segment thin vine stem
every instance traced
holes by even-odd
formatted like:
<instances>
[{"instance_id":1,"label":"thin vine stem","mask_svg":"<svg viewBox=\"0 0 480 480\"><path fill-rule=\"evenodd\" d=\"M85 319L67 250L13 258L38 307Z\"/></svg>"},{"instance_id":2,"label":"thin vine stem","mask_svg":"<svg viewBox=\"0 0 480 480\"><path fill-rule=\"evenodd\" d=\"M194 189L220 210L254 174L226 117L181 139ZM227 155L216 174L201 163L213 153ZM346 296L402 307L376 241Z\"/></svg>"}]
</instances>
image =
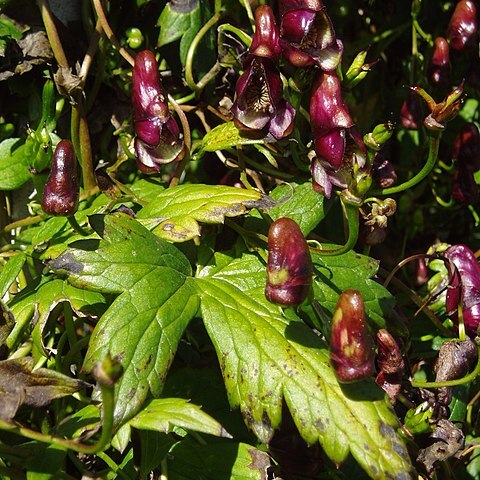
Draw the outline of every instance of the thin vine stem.
<instances>
[{"instance_id":1,"label":"thin vine stem","mask_svg":"<svg viewBox=\"0 0 480 480\"><path fill-rule=\"evenodd\" d=\"M425 178L427 177L434 167L438 157L438 153L441 135L441 131L429 131L429 151L426 163L420 171L413 177L409 180L401 184L391 187L372 192L372 194L389 195L410 189L419 183Z\"/></svg>"},{"instance_id":2,"label":"thin vine stem","mask_svg":"<svg viewBox=\"0 0 480 480\"><path fill-rule=\"evenodd\" d=\"M418 388L434 388L449 387L466 384L476 379L477 376L480 375L480 352L479 350L477 364L474 370L470 373L463 377L459 379L455 379L437 382L422 381L418 380L418 381L414 380L410 381L412 386Z\"/></svg>"}]
</instances>

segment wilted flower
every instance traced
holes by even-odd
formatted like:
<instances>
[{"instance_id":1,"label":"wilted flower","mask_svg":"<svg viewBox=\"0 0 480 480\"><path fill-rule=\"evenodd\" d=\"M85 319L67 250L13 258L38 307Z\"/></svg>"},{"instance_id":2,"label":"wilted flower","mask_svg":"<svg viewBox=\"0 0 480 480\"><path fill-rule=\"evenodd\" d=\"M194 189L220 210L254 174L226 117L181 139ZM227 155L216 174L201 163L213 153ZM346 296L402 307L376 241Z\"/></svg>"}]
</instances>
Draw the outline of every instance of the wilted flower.
<instances>
[{"instance_id":1,"label":"wilted flower","mask_svg":"<svg viewBox=\"0 0 480 480\"><path fill-rule=\"evenodd\" d=\"M158 172L163 164L179 161L184 157L186 150L184 143L180 136L180 131L176 122L168 110L167 95L161 82L155 57L151 51L145 50L137 54L132 74L132 101L134 128L136 133L135 148L137 163L140 169L147 173Z\"/></svg>"},{"instance_id":2,"label":"wilted flower","mask_svg":"<svg viewBox=\"0 0 480 480\"><path fill-rule=\"evenodd\" d=\"M451 48L458 51L462 51L470 47L475 47L477 42L477 33L478 29L477 10L474 0L460 0L457 4L449 23L447 31L447 36Z\"/></svg>"},{"instance_id":3,"label":"wilted flower","mask_svg":"<svg viewBox=\"0 0 480 480\"><path fill-rule=\"evenodd\" d=\"M244 132L261 136L268 132L278 140L292 132L295 109L283 97L283 85L279 72L273 60L279 55L278 39L272 9L267 6L260 6L255 13L255 19L256 29L249 54L246 60L244 72L237 81L236 88L236 99L231 109L236 127Z\"/></svg>"},{"instance_id":4,"label":"wilted flower","mask_svg":"<svg viewBox=\"0 0 480 480\"><path fill-rule=\"evenodd\" d=\"M376 361L379 371L376 378L376 383L389 395L390 399L394 401L401 390L402 373L405 366L401 351L394 337L385 329L381 329L376 333L376 338L378 349Z\"/></svg>"},{"instance_id":5,"label":"wilted flower","mask_svg":"<svg viewBox=\"0 0 480 480\"><path fill-rule=\"evenodd\" d=\"M280 36L280 43L285 57L296 67L303 67L316 64L323 70L333 72L340 62L343 50L343 43L336 38L332 23L321 0L279 0L279 8L281 17Z\"/></svg>"},{"instance_id":6,"label":"wilted flower","mask_svg":"<svg viewBox=\"0 0 480 480\"><path fill-rule=\"evenodd\" d=\"M458 306L461 305L464 324L467 332L471 337L475 337L480 321L480 267L474 254L466 245L459 244L450 246L444 253L444 257L452 263L455 268L452 272L449 264L448 266L453 278L447 291L446 300L446 305L447 313L456 319L457 315Z\"/></svg>"},{"instance_id":7,"label":"wilted flower","mask_svg":"<svg viewBox=\"0 0 480 480\"><path fill-rule=\"evenodd\" d=\"M265 294L269 301L286 306L299 305L305 300L310 290L312 283L313 266L308 245L297 223L292 219L286 217L276 220L270 227L268 237L268 246L269 252L267 266L267 278Z\"/></svg>"},{"instance_id":8,"label":"wilted flower","mask_svg":"<svg viewBox=\"0 0 480 480\"><path fill-rule=\"evenodd\" d=\"M45 185L42 201L42 208L45 213L57 216L70 216L74 214L78 208L79 192L79 177L76 157L72 143L68 140L62 140L58 144L55 150L49 175Z\"/></svg>"},{"instance_id":9,"label":"wilted flower","mask_svg":"<svg viewBox=\"0 0 480 480\"><path fill-rule=\"evenodd\" d=\"M430 84L434 86L443 87L449 87L451 80L451 66L449 54L449 46L447 41L442 37L436 37L434 47L428 67L427 77Z\"/></svg>"},{"instance_id":10,"label":"wilted flower","mask_svg":"<svg viewBox=\"0 0 480 480\"><path fill-rule=\"evenodd\" d=\"M372 376L375 372L374 358L375 359L373 338L366 323L364 302L359 290L346 290L339 297L332 320L330 346L330 357L337 378L340 382L347 383L357 381Z\"/></svg>"}]
</instances>

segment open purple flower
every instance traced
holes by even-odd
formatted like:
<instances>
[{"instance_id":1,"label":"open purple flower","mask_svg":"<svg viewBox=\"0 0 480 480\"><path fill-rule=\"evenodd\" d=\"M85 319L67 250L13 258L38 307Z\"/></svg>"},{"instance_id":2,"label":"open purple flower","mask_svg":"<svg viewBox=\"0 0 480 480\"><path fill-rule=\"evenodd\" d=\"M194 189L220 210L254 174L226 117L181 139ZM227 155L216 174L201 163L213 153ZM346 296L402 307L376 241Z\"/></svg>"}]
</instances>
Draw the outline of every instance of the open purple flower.
<instances>
[{"instance_id":1,"label":"open purple flower","mask_svg":"<svg viewBox=\"0 0 480 480\"><path fill-rule=\"evenodd\" d=\"M480 266L473 252L465 245L460 244L450 246L442 255L453 263L455 270L452 274L453 278L447 291L446 300L446 305L447 313L456 319L458 307L461 303L464 324L467 332L471 337L475 337L480 321Z\"/></svg>"},{"instance_id":2,"label":"open purple flower","mask_svg":"<svg viewBox=\"0 0 480 480\"><path fill-rule=\"evenodd\" d=\"M245 68L236 85L236 99L231 109L236 127L243 132L260 136L270 133L275 139L280 139L292 132L295 111L291 104L283 98L283 86L279 72L273 60L279 55L278 37L272 10L267 6L260 6L255 13L255 19L256 29L251 48L245 63Z\"/></svg>"},{"instance_id":3,"label":"open purple flower","mask_svg":"<svg viewBox=\"0 0 480 480\"><path fill-rule=\"evenodd\" d=\"M152 52L145 50L137 54L132 74L132 101L134 128L136 133L135 146L135 151L138 165L141 170L147 173L153 173L160 171L161 165L181 160L185 154L186 150L184 143L180 136L178 125L168 110L167 97L158 73L157 63Z\"/></svg>"},{"instance_id":4,"label":"open purple flower","mask_svg":"<svg viewBox=\"0 0 480 480\"><path fill-rule=\"evenodd\" d=\"M336 37L332 22L326 12L325 7L320 0L280 0L279 5L281 18L280 35L280 42L285 58L296 67L305 67L311 65L318 65L322 70L333 71L340 63L343 51L343 44Z\"/></svg>"},{"instance_id":5,"label":"open purple flower","mask_svg":"<svg viewBox=\"0 0 480 480\"><path fill-rule=\"evenodd\" d=\"M457 4L449 23L447 31L447 36L451 48L458 51L463 51L469 48L473 48L476 46L478 33L477 9L474 0L460 0Z\"/></svg>"}]
</instances>

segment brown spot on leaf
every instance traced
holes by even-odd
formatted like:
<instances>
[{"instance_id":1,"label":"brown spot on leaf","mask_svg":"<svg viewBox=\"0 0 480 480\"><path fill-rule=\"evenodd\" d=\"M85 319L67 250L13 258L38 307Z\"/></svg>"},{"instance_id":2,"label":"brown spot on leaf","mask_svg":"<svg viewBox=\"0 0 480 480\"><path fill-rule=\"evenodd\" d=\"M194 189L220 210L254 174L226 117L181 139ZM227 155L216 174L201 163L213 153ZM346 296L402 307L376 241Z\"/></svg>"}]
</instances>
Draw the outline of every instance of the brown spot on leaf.
<instances>
[{"instance_id":1,"label":"brown spot on leaf","mask_svg":"<svg viewBox=\"0 0 480 480\"><path fill-rule=\"evenodd\" d=\"M268 468L269 468L271 464L269 455L265 452L252 448L248 450L248 452L252 460L247 468L258 471L262 474L262 478L266 478L266 472Z\"/></svg>"}]
</instances>

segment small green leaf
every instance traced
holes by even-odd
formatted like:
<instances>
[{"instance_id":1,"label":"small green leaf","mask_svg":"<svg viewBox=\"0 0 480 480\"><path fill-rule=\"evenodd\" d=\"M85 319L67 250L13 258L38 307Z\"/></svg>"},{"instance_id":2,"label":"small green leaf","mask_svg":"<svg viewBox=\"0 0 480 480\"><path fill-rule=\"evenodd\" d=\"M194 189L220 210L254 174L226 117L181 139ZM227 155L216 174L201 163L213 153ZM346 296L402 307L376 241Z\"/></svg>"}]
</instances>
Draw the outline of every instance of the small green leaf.
<instances>
[{"instance_id":1,"label":"small green leaf","mask_svg":"<svg viewBox=\"0 0 480 480\"><path fill-rule=\"evenodd\" d=\"M10 138L0 142L0 190L14 190L18 188L28 181L31 177L29 170L29 164L27 156L25 154L25 144L20 144L21 140L18 138Z\"/></svg>"},{"instance_id":2,"label":"small green leaf","mask_svg":"<svg viewBox=\"0 0 480 480\"><path fill-rule=\"evenodd\" d=\"M300 226L302 233L306 236L319 224L326 214L325 197L313 189L311 182L305 182L300 184L296 183L284 184L279 186L274 189L270 196L279 202L279 204L270 209L269 213L273 220L283 217L288 217L293 219Z\"/></svg>"},{"instance_id":3,"label":"small green leaf","mask_svg":"<svg viewBox=\"0 0 480 480\"><path fill-rule=\"evenodd\" d=\"M26 460L25 465L24 465L27 470L26 480L48 480L55 478L65 470L65 461L67 453L65 449L52 445L36 442L35 441L34 455Z\"/></svg>"},{"instance_id":4,"label":"small green leaf","mask_svg":"<svg viewBox=\"0 0 480 480\"><path fill-rule=\"evenodd\" d=\"M250 480L264 480L270 463L270 458L268 454L259 450L252 446L244 443L224 442L218 442L200 445L191 441L181 441L171 451L168 463L168 480L189 480L194 479L223 480L227 479Z\"/></svg>"},{"instance_id":5,"label":"small green leaf","mask_svg":"<svg viewBox=\"0 0 480 480\"><path fill-rule=\"evenodd\" d=\"M200 154L203 152L212 152L235 147L239 145L243 145L259 143L261 144L265 143L265 138L256 139L242 136L241 132L236 128L233 122L227 122L216 127L206 133L202 140L200 147Z\"/></svg>"},{"instance_id":6,"label":"small green leaf","mask_svg":"<svg viewBox=\"0 0 480 480\"><path fill-rule=\"evenodd\" d=\"M0 299L4 296L21 271L26 260L26 254L22 253L17 253L9 259L7 263L3 267L0 273Z\"/></svg>"},{"instance_id":7,"label":"small green leaf","mask_svg":"<svg viewBox=\"0 0 480 480\"><path fill-rule=\"evenodd\" d=\"M182 0L174 2L168 2L162 11L156 25L160 27L160 32L156 46L160 47L176 41L184 36L188 30L197 26L199 19L199 0Z\"/></svg>"},{"instance_id":8,"label":"small green leaf","mask_svg":"<svg viewBox=\"0 0 480 480\"><path fill-rule=\"evenodd\" d=\"M132 427L142 430L153 430L166 433L172 432L175 427L180 427L188 430L200 432L222 437L231 437L217 421L203 411L200 407L189 402L188 400L179 398L162 398L152 400L129 422Z\"/></svg>"},{"instance_id":9,"label":"small green leaf","mask_svg":"<svg viewBox=\"0 0 480 480\"><path fill-rule=\"evenodd\" d=\"M253 208L269 208L274 204L271 199L253 190L239 189L234 187L193 184L187 184L168 189L138 212L137 219L148 228L152 228L154 233L160 237L173 242L183 242L192 239L201 234L199 222L211 224L223 223L225 217L233 217L243 215Z\"/></svg>"},{"instance_id":10,"label":"small green leaf","mask_svg":"<svg viewBox=\"0 0 480 480\"><path fill-rule=\"evenodd\" d=\"M330 363L326 344L290 311L288 320L284 317L280 308L268 302L263 293L265 281L263 264L253 255L244 255L242 259L232 259L231 266L227 264L225 255L214 259L211 268L206 267L197 281L201 292L201 311L207 331L216 349L231 405L240 408L248 425L263 442L268 442L281 422L283 401L285 402L302 437L310 444L320 442L326 454L337 464L343 463L349 452L373 478L384 478L388 475L408 474L412 468L403 442L396 432L399 423L382 390L371 381L364 381L351 386L341 386L337 381Z\"/></svg>"},{"instance_id":11,"label":"small green leaf","mask_svg":"<svg viewBox=\"0 0 480 480\"><path fill-rule=\"evenodd\" d=\"M10 38L18 40L22 37L22 33L11 21L6 18L0 18L0 38Z\"/></svg>"}]
</instances>

